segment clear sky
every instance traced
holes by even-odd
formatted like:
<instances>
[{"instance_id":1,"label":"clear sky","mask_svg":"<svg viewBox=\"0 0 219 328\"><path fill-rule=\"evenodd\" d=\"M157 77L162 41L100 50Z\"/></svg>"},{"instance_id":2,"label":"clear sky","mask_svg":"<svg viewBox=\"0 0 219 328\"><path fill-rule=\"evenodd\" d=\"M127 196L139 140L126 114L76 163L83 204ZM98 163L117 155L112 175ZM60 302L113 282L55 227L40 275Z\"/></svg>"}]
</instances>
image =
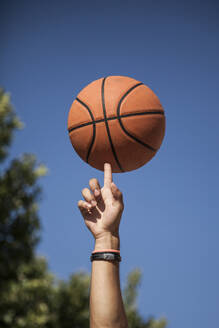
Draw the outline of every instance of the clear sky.
<instances>
[{"instance_id":1,"label":"clear sky","mask_svg":"<svg viewBox=\"0 0 219 328\"><path fill-rule=\"evenodd\" d=\"M123 285L128 272L137 267L142 270L143 275L138 304L142 315L166 316L169 322L168 328L196 328L216 327L218 323L219 289L218 186L218 134L219 112L218 108L219 64L219 6L217 1L171 1L167 0L123 1L18 1L6 0L0 2L0 82L12 95L12 101L20 118L25 124L25 129L17 133L10 156L17 156L24 152L33 152L49 169L49 175L42 179L43 195L40 210L42 225L42 240L37 251L48 259L50 269L60 278L67 279L71 273L83 269L90 272L91 266L89 257L94 245L93 238L85 226L77 207L77 202L81 197L81 189L87 186L89 178L96 177L103 181L103 174L83 162L74 151L70 143L67 131L67 117L70 106L79 91L90 82L98 78L110 75L123 75L132 77L148 85L158 95L165 110L167 122L166 134L162 147L152 161L136 171L114 175L114 180L124 193L125 209L121 225L121 280Z\"/></svg>"}]
</instances>

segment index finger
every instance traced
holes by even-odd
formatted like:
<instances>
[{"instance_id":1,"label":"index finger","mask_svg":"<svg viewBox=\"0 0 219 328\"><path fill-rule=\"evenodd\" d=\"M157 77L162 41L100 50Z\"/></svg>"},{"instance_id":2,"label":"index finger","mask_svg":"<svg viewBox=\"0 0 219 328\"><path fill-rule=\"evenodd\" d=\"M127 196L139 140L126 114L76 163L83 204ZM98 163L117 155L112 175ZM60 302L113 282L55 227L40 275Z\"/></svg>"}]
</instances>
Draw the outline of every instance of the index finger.
<instances>
[{"instance_id":1,"label":"index finger","mask_svg":"<svg viewBox=\"0 0 219 328\"><path fill-rule=\"evenodd\" d=\"M107 187L111 187L112 179L112 172L111 165L109 163L105 163L104 166L104 186Z\"/></svg>"}]
</instances>

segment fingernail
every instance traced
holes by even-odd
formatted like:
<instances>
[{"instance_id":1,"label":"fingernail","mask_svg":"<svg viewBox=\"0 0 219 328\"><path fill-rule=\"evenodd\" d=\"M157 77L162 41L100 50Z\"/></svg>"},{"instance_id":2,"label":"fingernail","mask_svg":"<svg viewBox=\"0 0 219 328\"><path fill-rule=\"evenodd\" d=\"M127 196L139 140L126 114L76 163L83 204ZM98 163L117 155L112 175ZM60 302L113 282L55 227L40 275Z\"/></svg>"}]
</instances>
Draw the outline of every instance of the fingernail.
<instances>
[{"instance_id":1,"label":"fingernail","mask_svg":"<svg viewBox=\"0 0 219 328\"><path fill-rule=\"evenodd\" d=\"M92 199L91 204L94 206L98 205L97 204L97 202L93 200Z\"/></svg>"},{"instance_id":2,"label":"fingernail","mask_svg":"<svg viewBox=\"0 0 219 328\"><path fill-rule=\"evenodd\" d=\"M95 196L99 196L100 195L100 191L97 189L95 189L94 192Z\"/></svg>"},{"instance_id":3,"label":"fingernail","mask_svg":"<svg viewBox=\"0 0 219 328\"><path fill-rule=\"evenodd\" d=\"M87 204L88 208L91 208L93 206L91 204Z\"/></svg>"}]
</instances>

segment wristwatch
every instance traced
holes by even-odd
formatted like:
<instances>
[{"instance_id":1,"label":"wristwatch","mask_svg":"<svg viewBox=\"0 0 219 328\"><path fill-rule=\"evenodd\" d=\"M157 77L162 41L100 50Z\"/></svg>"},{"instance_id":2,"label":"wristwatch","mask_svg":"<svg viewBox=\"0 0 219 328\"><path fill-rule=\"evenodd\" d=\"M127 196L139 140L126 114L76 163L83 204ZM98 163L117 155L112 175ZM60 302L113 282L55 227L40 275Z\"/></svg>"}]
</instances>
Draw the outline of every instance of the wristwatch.
<instances>
[{"instance_id":1,"label":"wristwatch","mask_svg":"<svg viewBox=\"0 0 219 328\"><path fill-rule=\"evenodd\" d=\"M121 261L121 257L118 253L112 252L96 252L92 254L90 258L91 262L95 260L100 260L111 261L115 261L119 262Z\"/></svg>"}]
</instances>

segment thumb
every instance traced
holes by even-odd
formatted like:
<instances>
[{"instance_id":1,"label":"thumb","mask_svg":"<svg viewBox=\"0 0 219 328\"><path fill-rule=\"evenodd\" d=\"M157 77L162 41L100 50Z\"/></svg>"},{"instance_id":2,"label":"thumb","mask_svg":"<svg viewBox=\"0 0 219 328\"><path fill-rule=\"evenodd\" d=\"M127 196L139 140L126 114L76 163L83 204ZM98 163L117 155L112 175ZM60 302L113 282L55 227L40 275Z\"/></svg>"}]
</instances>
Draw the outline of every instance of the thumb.
<instances>
[{"instance_id":1,"label":"thumb","mask_svg":"<svg viewBox=\"0 0 219 328\"><path fill-rule=\"evenodd\" d=\"M120 201L123 202L123 197L122 193L118 188L114 182L112 182L111 185L111 189L113 196L115 199Z\"/></svg>"}]
</instances>

